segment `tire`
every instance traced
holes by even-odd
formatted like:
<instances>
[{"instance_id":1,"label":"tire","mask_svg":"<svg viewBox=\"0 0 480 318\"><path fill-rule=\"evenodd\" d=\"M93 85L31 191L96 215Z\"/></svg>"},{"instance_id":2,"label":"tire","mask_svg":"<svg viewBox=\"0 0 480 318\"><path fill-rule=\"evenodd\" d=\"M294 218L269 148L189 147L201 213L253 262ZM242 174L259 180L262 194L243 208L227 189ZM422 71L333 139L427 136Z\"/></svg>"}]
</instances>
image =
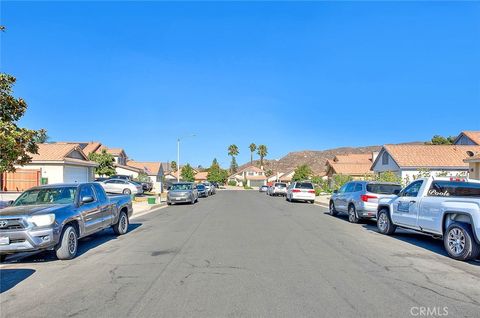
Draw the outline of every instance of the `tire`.
<instances>
[{"instance_id":1,"label":"tire","mask_svg":"<svg viewBox=\"0 0 480 318\"><path fill-rule=\"evenodd\" d=\"M172 203L171 202L167 202L167 205L172 205Z\"/></svg>"},{"instance_id":2,"label":"tire","mask_svg":"<svg viewBox=\"0 0 480 318\"><path fill-rule=\"evenodd\" d=\"M114 234L121 235L126 234L128 231L129 221L128 216L125 212L121 211L119 215L119 218L117 223L112 226L113 230L116 233Z\"/></svg>"},{"instance_id":3,"label":"tire","mask_svg":"<svg viewBox=\"0 0 480 318\"><path fill-rule=\"evenodd\" d=\"M191 203L192 205L195 204L195 200L193 196L191 199L190 205Z\"/></svg>"},{"instance_id":4,"label":"tire","mask_svg":"<svg viewBox=\"0 0 480 318\"><path fill-rule=\"evenodd\" d=\"M333 201L330 201L329 208L329 213L331 216L335 216L339 213L338 212L335 208L334 203Z\"/></svg>"},{"instance_id":5,"label":"tire","mask_svg":"<svg viewBox=\"0 0 480 318\"><path fill-rule=\"evenodd\" d=\"M359 223L359 219L356 213L356 210L354 205L352 204L350 204L348 208L348 219L350 223Z\"/></svg>"},{"instance_id":6,"label":"tire","mask_svg":"<svg viewBox=\"0 0 480 318\"><path fill-rule=\"evenodd\" d=\"M121 192L125 195L130 195L131 194L131 190L129 189L125 189Z\"/></svg>"},{"instance_id":7,"label":"tire","mask_svg":"<svg viewBox=\"0 0 480 318\"><path fill-rule=\"evenodd\" d=\"M62 232L59 242L55 248L56 255L59 260L68 260L72 259L76 256L78 249L78 236L76 228L72 225L66 225Z\"/></svg>"},{"instance_id":8,"label":"tire","mask_svg":"<svg viewBox=\"0 0 480 318\"><path fill-rule=\"evenodd\" d=\"M310 203L313 204L314 204L315 200L311 200Z\"/></svg>"},{"instance_id":9,"label":"tire","mask_svg":"<svg viewBox=\"0 0 480 318\"><path fill-rule=\"evenodd\" d=\"M475 241L470 225L465 223L458 222L454 222L448 227L443 236L444 246L449 256L454 259L462 261L466 261L476 259L480 253L480 248L479 244Z\"/></svg>"},{"instance_id":10,"label":"tire","mask_svg":"<svg viewBox=\"0 0 480 318\"><path fill-rule=\"evenodd\" d=\"M379 232L386 235L390 235L394 233L397 227L393 224L389 215L388 210L384 209L383 209L379 211L378 215L377 224L377 228Z\"/></svg>"}]
</instances>

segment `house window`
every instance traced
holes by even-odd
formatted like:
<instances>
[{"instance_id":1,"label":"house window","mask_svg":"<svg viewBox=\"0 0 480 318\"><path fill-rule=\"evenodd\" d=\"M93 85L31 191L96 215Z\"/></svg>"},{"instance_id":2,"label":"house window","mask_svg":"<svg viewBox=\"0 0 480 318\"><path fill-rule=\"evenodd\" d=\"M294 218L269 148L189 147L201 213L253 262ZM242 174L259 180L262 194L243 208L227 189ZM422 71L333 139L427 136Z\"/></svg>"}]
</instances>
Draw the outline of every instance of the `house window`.
<instances>
[{"instance_id":1,"label":"house window","mask_svg":"<svg viewBox=\"0 0 480 318\"><path fill-rule=\"evenodd\" d=\"M254 172L248 172L249 177L250 176L253 176L254 174Z\"/></svg>"},{"instance_id":2,"label":"house window","mask_svg":"<svg viewBox=\"0 0 480 318\"><path fill-rule=\"evenodd\" d=\"M388 153L384 152L386 153L383 153L382 158L382 165L388 165L389 163L389 157Z\"/></svg>"}]
</instances>

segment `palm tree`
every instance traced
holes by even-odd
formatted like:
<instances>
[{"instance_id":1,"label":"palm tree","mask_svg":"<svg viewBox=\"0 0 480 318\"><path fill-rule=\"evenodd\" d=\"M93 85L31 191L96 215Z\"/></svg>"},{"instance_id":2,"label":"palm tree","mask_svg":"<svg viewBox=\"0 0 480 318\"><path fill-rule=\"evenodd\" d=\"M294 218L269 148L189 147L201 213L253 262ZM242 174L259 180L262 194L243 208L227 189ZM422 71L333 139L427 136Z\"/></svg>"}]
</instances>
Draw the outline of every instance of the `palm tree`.
<instances>
[{"instance_id":1,"label":"palm tree","mask_svg":"<svg viewBox=\"0 0 480 318\"><path fill-rule=\"evenodd\" d=\"M255 143L251 143L249 147L249 148L251 152L251 165L253 165L253 154L257 148L256 144Z\"/></svg>"},{"instance_id":2,"label":"palm tree","mask_svg":"<svg viewBox=\"0 0 480 318\"><path fill-rule=\"evenodd\" d=\"M228 147L228 155L232 157L234 157L238 155L239 153L238 147L234 144L233 144Z\"/></svg>"},{"instance_id":3,"label":"palm tree","mask_svg":"<svg viewBox=\"0 0 480 318\"><path fill-rule=\"evenodd\" d=\"M239 153L238 147L234 144L233 144L228 147L228 155L232 157L231 165L230 167L230 171L231 173L235 173L237 169L238 166L236 162L235 155L236 157Z\"/></svg>"},{"instance_id":4,"label":"palm tree","mask_svg":"<svg viewBox=\"0 0 480 318\"><path fill-rule=\"evenodd\" d=\"M257 153L260 157L260 165L263 166L263 161L264 157L266 157L268 153L267 147L264 145L260 145L259 144Z\"/></svg>"}]
</instances>

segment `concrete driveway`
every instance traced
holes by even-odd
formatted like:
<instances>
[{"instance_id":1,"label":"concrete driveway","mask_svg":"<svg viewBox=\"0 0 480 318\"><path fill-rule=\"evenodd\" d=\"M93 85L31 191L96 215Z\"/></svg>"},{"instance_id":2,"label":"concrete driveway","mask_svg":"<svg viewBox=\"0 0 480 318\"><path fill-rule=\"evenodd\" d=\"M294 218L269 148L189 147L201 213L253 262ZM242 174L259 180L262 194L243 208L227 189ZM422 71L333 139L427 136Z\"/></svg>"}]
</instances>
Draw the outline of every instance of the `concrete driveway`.
<instances>
[{"instance_id":1,"label":"concrete driveway","mask_svg":"<svg viewBox=\"0 0 480 318\"><path fill-rule=\"evenodd\" d=\"M111 231L104 231L80 242L80 256L70 261L57 261L51 253L42 253L1 265L0 316L5 317L247 317L421 317L420 312L433 312L454 317L476 317L480 311L480 262L463 263L447 258L441 242L419 234L401 231L391 238L378 234L373 223L351 224L343 217L332 217L326 214L326 209L310 204L286 202L284 198L270 197L255 191L220 191L214 196L201 200L197 204L172 206L132 219L130 233L117 238Z\"/></svg>"}]
</instances>

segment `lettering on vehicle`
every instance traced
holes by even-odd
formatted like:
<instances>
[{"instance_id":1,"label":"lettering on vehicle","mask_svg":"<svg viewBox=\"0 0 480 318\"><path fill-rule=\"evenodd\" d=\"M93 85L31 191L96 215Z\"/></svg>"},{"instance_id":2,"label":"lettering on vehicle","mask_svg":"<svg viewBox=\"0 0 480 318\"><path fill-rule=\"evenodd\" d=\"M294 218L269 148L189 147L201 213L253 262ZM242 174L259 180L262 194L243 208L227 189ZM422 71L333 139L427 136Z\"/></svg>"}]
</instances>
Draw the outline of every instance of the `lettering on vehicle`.
<instances>
[{"instance_id":1,"label":"lettering on vehicle","mask_svg":"<svg viewBox=\"0 0 480 318\"><path fill-rule=\"evenodd\" d=\"M439 196L446 197L450 196L450 193L446 190L442 192L440 191L435 190L437 189L431 189L428 191L428 195L431 196Z\"/></svg>"}]
</instances>

